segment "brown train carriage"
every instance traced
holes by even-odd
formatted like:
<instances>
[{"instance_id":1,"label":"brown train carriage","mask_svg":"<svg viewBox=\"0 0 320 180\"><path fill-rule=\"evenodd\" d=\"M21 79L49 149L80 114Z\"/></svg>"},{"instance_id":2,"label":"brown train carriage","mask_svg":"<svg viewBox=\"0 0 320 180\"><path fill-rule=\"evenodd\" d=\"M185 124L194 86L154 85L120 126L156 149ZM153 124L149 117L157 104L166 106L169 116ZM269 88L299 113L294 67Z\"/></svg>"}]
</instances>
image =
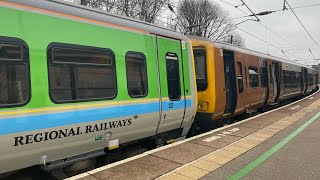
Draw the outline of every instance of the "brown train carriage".
<instances>
[{"instance_id":1,"label":"brown train carriage","mask_svg":"<svg viewBox=\"0 0 320 180\"><path fill-rule=\"evenodd\" d=\"M205 38L190 36L193 45L196 71L197 76L198 96L198 107L197 111L196 122L205 127L215 124L215 120L227 119L245 113L250 113L255 112L266 106L277 104L283 100L299 96L310 92L316 87L311 82L312 78L308 75L315 70L306 66L254 51L223 43L215 42Z\"/></svg>"}]
</instances>

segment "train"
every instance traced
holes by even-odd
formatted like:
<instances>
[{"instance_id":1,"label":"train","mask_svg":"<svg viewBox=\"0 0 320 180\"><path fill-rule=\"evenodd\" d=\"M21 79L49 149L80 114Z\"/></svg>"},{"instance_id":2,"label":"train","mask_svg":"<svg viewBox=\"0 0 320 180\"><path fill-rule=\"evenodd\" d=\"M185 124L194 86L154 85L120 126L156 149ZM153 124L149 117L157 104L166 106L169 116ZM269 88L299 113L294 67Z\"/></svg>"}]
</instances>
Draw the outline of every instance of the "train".
<instances>
[{"instance_id":1,"label":"train","mask_svg":"<svg viewBox=\"0 0 320 180\"><path fill-rule=\"evenodd\" d=\"M54 0L49 1L39 0L2 0L0 4L0 108L0 174L11 172L25 168L39 166L49 171L108 154L136 143L147 143L156 146L170 143L187 136L197 120L215 121L219 119L253 111L263 106L279 102L285 99L310 93L316 89L315 71L309 67L241 48L192 36L188 37L176 32L144 22L90 8Z\"/></svg>"},{"instance_id":2,"label":"train","mask_svg":"<svg viewBox=\"0 0 320 180\"><path fill-rule=\"evenodd\" d=\"M216 42L209 39L194 36L190 36L193 48L197 75L198 106L196 119L202 119L196 122L203 128L220 125L229 119L244 114L254 113L266 107L277 105L286 100L303 96L314 92L318 87L318 71L308 66L251 50L220 42ZM217 123L218 120L223 122Z\"/></svg>"}]
</instances>

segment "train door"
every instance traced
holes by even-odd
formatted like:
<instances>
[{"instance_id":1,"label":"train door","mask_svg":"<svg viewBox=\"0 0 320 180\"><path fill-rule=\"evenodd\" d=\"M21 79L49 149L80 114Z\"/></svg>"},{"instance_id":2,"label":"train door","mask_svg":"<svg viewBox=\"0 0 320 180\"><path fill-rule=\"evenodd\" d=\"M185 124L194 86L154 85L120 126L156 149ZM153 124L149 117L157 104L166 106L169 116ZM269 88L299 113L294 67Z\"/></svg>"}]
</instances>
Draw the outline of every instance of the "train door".
<instances>
[{"instance_id":1,"label":"train door","mask_svg":"<svg viewBox=\"0 0 320 180\"><path fill-rule=\"evenodd\" d=\"M185 97L182 56L181 53L181 41L158 36L157 37L158 66L160 94L160 119L158 128L157 133L160 133L168 131L179 128L182 124L185 112L185 105L186 107Z\"/></svg>"},{"instance_id":2,"label":"train door","mask_svg":"<svg viewBox=\"0 0 320 180\"><path fill-rule=\"evenodd\" d=\"M279 66L278 62L274 62L272 63L273 73L274 80L273 84L274 82L273 89L274 87L273 92L274 90L273 102L277 102L279 98L280 94L280 83L279 70Z\"/></svg>"},{"instance_id":3,"label":"train door","mask_svg":"<svg viewBox=\"0 0 320 180\"><path fill-rule=\"evenodd\" d=\"M238 113L244 111L246 103L246 100L244 95L245 91L244 82L245 79L243 71L244 72L245 72L244 65L242 62L236 62L236 80L238 92L236 111L236 113Z\"/></svg>"},{"instance_id":4,"label":"train door","mask_svg":"<svg viewBox=\"0 0 320 180\"><path fill-rule=\"evenodd\" d=\"M234 113L237 103L237 94L235 68L234 54L232 51L228 51L224 50L223 52L224 62L225 84L226 97L226 101L225 114L230 114Z\"/></svg>"}]
</instances>

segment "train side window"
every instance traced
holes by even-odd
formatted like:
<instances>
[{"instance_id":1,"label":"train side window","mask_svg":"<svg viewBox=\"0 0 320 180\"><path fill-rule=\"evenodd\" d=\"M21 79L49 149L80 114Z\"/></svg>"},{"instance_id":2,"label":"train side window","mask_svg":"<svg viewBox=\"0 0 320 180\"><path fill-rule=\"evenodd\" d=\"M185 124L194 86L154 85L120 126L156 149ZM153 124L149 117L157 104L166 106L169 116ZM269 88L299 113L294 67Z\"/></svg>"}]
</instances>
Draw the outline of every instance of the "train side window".
<instances>
[{"instance_id":1,"label":"train side window","mask_svg":"<svg viewBox=\"0 0 320 180\"><path fill-rule=\"evenodd\" d=\"M167 53L166 56L166 65L167 77L168 91L169 99L173 101L178 100L180 100L181 96L180 80L179 69L179 64L177 55L174 53Z\"/></svg>"},{"instance_id":2,"label":"train side window","mask_svg":"<svg viewBox=\"0 0 320 180\"><path fill-rule=\"evenodd\" d=\"M29 51L26 43L20 39L4 37L0 37L0 107L12 107L23 106L29 102L31 95L30 87L29 64Z\"/></svg>"},{"instance_id":3,"label":"train side window","mask_svg":"<svg viewBox=\"0 0 320 180\"><path fill-rule=\"evenodd\" d=\"M197 90L200 91L204 91L207 89L208 85L207 78L206 61L206 50L202 48L200 49L194 49L194 54L195 68L196 72Z\"/></svg>"},{"instance_id":4,"label":"train side window","mask_svg":"<svg viewBox=\"0 0 320 180\"><path fill-rule=\"evenodd\" d=\"M250 65L248 70L249 74L249 78L250 86L252 88L258 87L259 85L259 78L258 69L255 67L251 67Z\"/></svg>"},{"instance_id":5,"label":"train side window","mask_svg":"<svg viewBox=\"0 0 320 180\"><path fill-rule=\"evenodd\" d=\"M126 65L127 85L129 96L135 98L141 97L145 97L147 95L148 91L148 85L147 72L146 59L144 54L143 53L133 52L128 52L126 55Z\"/></svg>"},{"instance_id":6,"label":"train side window","mask_svg":"<svg viewBox=\"0 0 320 180\"><path fill-rule=\"evenodd\" d=\"M113 52L109 49L85 46L67 44L57 43L51 43L48 47L47 54L48 58L49 80L50 97L54 103L60 103L86 101L107 99L111 99L115 98L117 92L116 89L116 70L114 56Z\"/></svg>"},{"instance_id":7,"label":"train side window","mask_svg":"<svg viewBox=\"0 0 320 180\"><path fill-rule=\"evenodd\" d=\"M237 72L238 72L237 76L238 86L238 90L240 94L244 92L243 78L242 71L242 64L239 62L237 62Z\"/></svg>"}]
</instances>

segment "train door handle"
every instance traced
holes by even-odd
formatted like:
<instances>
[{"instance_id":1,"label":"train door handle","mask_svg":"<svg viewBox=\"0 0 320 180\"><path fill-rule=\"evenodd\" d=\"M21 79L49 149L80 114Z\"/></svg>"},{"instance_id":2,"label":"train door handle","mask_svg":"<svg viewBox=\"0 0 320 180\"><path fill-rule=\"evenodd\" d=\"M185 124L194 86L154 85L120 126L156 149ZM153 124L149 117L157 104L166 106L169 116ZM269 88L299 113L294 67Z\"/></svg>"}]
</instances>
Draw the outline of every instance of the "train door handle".
<instances>
[{"instance_id":1,"label":"train door handle","mask_svg":"<svg viewBox=\"0 0 320 180\"><path fill-rule=\"evenodd\" d=\"M164 114L164 121L166 118L166 114Z\"/></svg>"}]
</instances>

